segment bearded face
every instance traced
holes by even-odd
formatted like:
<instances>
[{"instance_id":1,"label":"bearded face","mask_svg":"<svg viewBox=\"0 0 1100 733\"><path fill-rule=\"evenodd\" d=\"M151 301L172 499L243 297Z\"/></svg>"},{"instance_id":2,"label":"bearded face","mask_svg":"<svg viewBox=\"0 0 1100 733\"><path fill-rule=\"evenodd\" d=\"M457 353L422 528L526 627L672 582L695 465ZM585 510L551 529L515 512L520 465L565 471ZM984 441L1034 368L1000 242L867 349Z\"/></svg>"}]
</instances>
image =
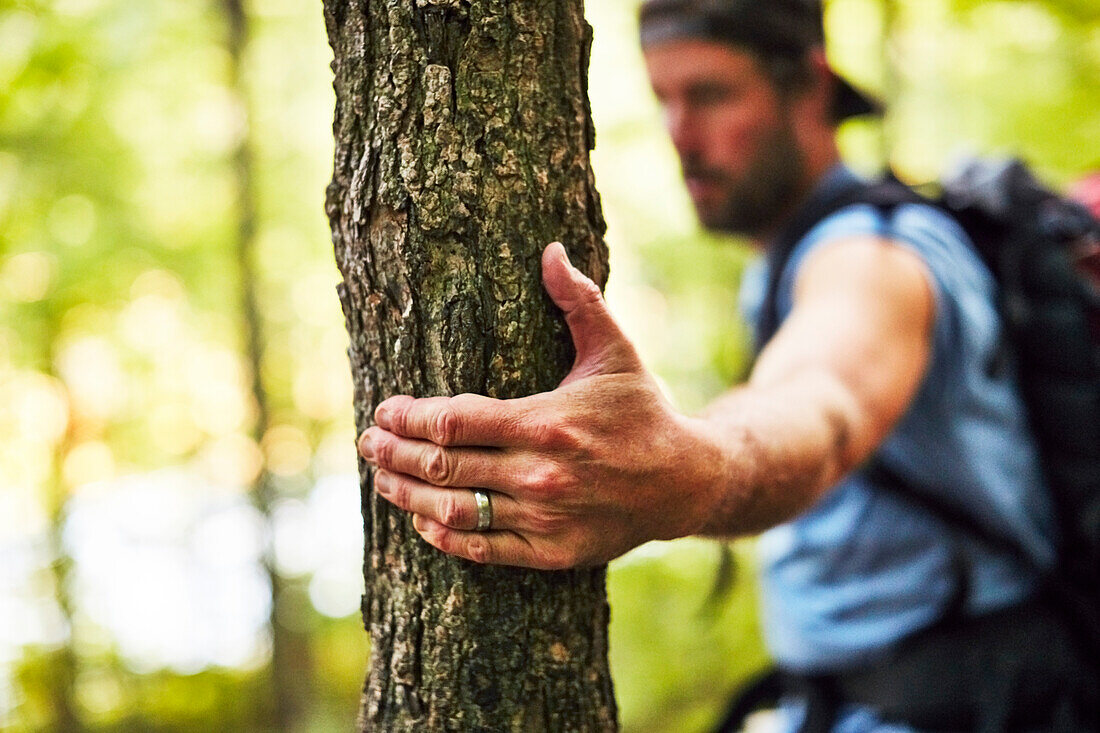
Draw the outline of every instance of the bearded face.
<instances>
[{"instance_id":1,"label":"bearded face","mask_svg":"<svg viewBox=\"0 0 1100 733\"><path fill-rule=\"evenodd\" d=\"M795 132L794 119L785 101L753 55L726 44L693 39L668 41L644 50L650 81L664 113L666 127L681 161L685 183L701 222L707 228L761 238L788 214L804 190L806 166Z\"/></svg>"},{"instance_id":2,"label":"bearded face","mask_svg":"<svg viewBox=\"0 0 1100 733\"><path fill-rule=\"evenodd\" d=\"M698 156L689 156L682 161L683 176L691 193L696 212L701 223L708 229L754 237L760 236L772 229L789 211L800 196L805 174L804 161L788 125L779 125L762 140L759 148L746 155L743 168L733 170L708 165Z\"/></svg>"}]
</instances>

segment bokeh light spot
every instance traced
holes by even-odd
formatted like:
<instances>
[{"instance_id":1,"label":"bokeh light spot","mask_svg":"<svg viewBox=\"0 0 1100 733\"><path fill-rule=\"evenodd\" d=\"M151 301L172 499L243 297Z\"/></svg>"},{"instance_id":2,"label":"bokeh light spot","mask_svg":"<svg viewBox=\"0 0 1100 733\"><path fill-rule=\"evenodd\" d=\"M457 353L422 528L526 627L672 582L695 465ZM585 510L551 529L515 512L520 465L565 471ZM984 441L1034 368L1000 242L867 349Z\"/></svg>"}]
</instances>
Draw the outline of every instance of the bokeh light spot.
<instances>
[{"instance_id":1,"label":"bokeh light spot","mask_svg":"<svg viewBox=\"0 0 1100 733\"><path fill-rule=\"evenodd\" d=\"M103 337L81 335L61 341L57 346L56 368L68 387L76 411L82 415L105 420L117 415L124 407L127 399L128 385L114 345Z\"/></svg>"},{"instance_id":2,"label":"bokeh light spot","mask_svg":"<svg viewBox=\"0 0 1100 733\"><path fill-rule=\"evenodd\" d=\"M240 433L231 433L207 444L202 451L199 458L199 465L204 476L213 483L229 488L241 490L246 489L254 483L262 468L263 456L260 449L253 440Z\"/></svg>"},{"instance_id":3,"label":"bokeh light spot","mask_svg":"<svg viewBox=\"0 0 1100 733\"><path fill-rule=\"evenodd\" d=\"M51 209L47 221L50 232L59 242L71 246L81 246L88 242L95 230L97 219L96 207L90 199L82 195L74 194L58 200Z\"/></svg>"},{"instance_id":4,"label":"bokeh light spot","mask_svg":"<svg viewBox=\"0 0 1100 733\"><path fill-rule=\"evenodd\" d=\"M58 441L66 430L69 420L69 400L64 386L59 380L37 372L16 373L11 379L0 382L0 436L16 437L25 441L52 445Z\"/></svg>"},{"instance_id":5,"label":"bokeh light spot","mask_svg":"<svg viewBox=\"0 0 1100 733\"><path fill-rule=\"evenodd\" d=\"M130 292L131 298L136 300L146 296L158 296L172 300L183 300L186 296L186 290L178 275L167 270L154 268L146 270L136 277L131 285Z\"/></svg>"},{"instance_id":6,"label":"bokeh light spot","mask_svg":"<svg viewBox=\"0 0 1100 733\"><path fill-rule=\"evenodd\" d=\"M57 264L54 256L48 253L35 251L17 254L8 258L0 270L0 296L16 302L35 302L45 298L55 277Z\"/></svg>"},{"instance_id":7,"label":"bokeh light spot","mask_svg":"<svg viewBox=\"0 0 1100 733\"><path fill-rule=\"evenodd\" d=\"M77 445L68 452L64 460L62 471L65 482L70 487L75 488L99 481L104 481L113 477L115 470L115 460L110 446L101 441L87 441Z\"/></svg>"},{"instance_id":8,"label":"bokeh light spot","mask_svg":"<svg viewBox=\"0 0 1100 733\"><path fill-rule=\"evenodd\" d=\"M290 476L303 472L309 467L312 451L307 437L299 428L288 425L277 425L268 430L261 441L268 468L277 475Z\"/></svg>"}]
</instances>

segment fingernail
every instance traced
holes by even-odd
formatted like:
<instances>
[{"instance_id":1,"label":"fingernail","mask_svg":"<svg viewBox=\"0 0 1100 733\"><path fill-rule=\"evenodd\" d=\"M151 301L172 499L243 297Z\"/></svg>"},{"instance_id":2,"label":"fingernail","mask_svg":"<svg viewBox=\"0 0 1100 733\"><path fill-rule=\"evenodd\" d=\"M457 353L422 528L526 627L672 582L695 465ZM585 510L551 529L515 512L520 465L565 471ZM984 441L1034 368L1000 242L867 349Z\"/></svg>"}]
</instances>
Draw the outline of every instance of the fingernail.
<instances>
[{"instance_id":1,"label":"fingernail","mask_svg":"<svg viewBox=\"0 0 1100 733\"><path fill-rule=\"evenodd\" d=\"M380 470L375 473L374 480L374 487L377 492L385 496L389 494L391 486L391 478L389 473L385 471Z\"/></svg>"},{"instance_id":2,"label":"fingernail","mask_svg":"<svg viewBox=\"0 0 1100 733\"><path fill-rule=\"evenodd\" d=\"M414 514L412 518L414 529L419 532L423 532L425 527L425 523L423 518L420 515Z\"/></svg>"},{"instance_id":3,"label":"fingernail","mask_svg":"<svg viewBox=\"0 0 1100 733\"><path fill-rule=\"evenodd\" d=\"M575 279L577 277L587 279L587 277L572 261L567 251L565 250L564 245L562 245L561 256L563 261Z\"/></svg>"},{"instance_id":4,"label":"fingernail","mask_svg":"<svg viewBox=\"0 0 1100 733\"><path fill-rule=\"evenodd\" d=\"M358 444L358 449L361 456L368 461L373 461L375 457L372 441L368 433L364 432L360 437Z\"/></svg>"},{"instance_id":5,"label":"fingernail","mask_svg":"<svg viewBox=\"0 0 1100 733\"><path fill-rule=\"evenodd\" d=\"M551 243L558 248L558 255L561 260L571 267L572 265L570 259L566 250L564 246L561 242L555 242Z\"/></svg>"},{"instance_id":6,"label":"fingernail","mask_svg":"<svg viewBox=\"0 0 1100 733\"><path fill-rule=\"evenodd\" d=\"M375 421L378 426L389 429L390 410L383 406L379 406L375 412Z\"/></svg>"}]
</instances>

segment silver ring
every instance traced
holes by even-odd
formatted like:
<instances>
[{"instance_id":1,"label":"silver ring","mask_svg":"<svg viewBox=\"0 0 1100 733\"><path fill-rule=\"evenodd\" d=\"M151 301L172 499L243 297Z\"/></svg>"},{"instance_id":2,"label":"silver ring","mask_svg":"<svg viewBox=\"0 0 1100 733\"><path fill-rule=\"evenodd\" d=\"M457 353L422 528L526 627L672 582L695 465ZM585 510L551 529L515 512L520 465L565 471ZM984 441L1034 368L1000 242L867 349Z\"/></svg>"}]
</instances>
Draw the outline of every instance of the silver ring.
<instances>
[{"instance_id":1,"label":"silver ring","mask_svg":"<svg viewBox=\"0 0 1100 733\"><path fill-rule=\"evenodd\" d=\"M474 531L483 532L489 530L492 523L492 507L489 495L485 492L478 490L473 490L473 494L477 508L478 521Z\"/></svg>"}]
</instances>

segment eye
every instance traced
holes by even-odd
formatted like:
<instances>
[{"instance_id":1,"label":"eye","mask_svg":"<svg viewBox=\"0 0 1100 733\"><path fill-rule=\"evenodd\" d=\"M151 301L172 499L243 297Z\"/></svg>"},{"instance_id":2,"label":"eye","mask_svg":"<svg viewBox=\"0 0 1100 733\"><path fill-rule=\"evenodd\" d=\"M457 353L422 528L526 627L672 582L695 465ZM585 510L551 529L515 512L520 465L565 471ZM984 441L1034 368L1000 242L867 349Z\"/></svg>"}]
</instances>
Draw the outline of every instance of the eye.
<instances>
[{"instance_id":1,"label":"eye","mask_svg":"<svg viewBox=\"0 0 1100 733\"><path fill-rule=\"evenodd\" d=\"M704 106L720 104L731 100L735 95L735 90L728 85L722 84L708 84L694 85L690 90L688 96L691 103L698 106Z\"/></svg>"}]
</instances>

